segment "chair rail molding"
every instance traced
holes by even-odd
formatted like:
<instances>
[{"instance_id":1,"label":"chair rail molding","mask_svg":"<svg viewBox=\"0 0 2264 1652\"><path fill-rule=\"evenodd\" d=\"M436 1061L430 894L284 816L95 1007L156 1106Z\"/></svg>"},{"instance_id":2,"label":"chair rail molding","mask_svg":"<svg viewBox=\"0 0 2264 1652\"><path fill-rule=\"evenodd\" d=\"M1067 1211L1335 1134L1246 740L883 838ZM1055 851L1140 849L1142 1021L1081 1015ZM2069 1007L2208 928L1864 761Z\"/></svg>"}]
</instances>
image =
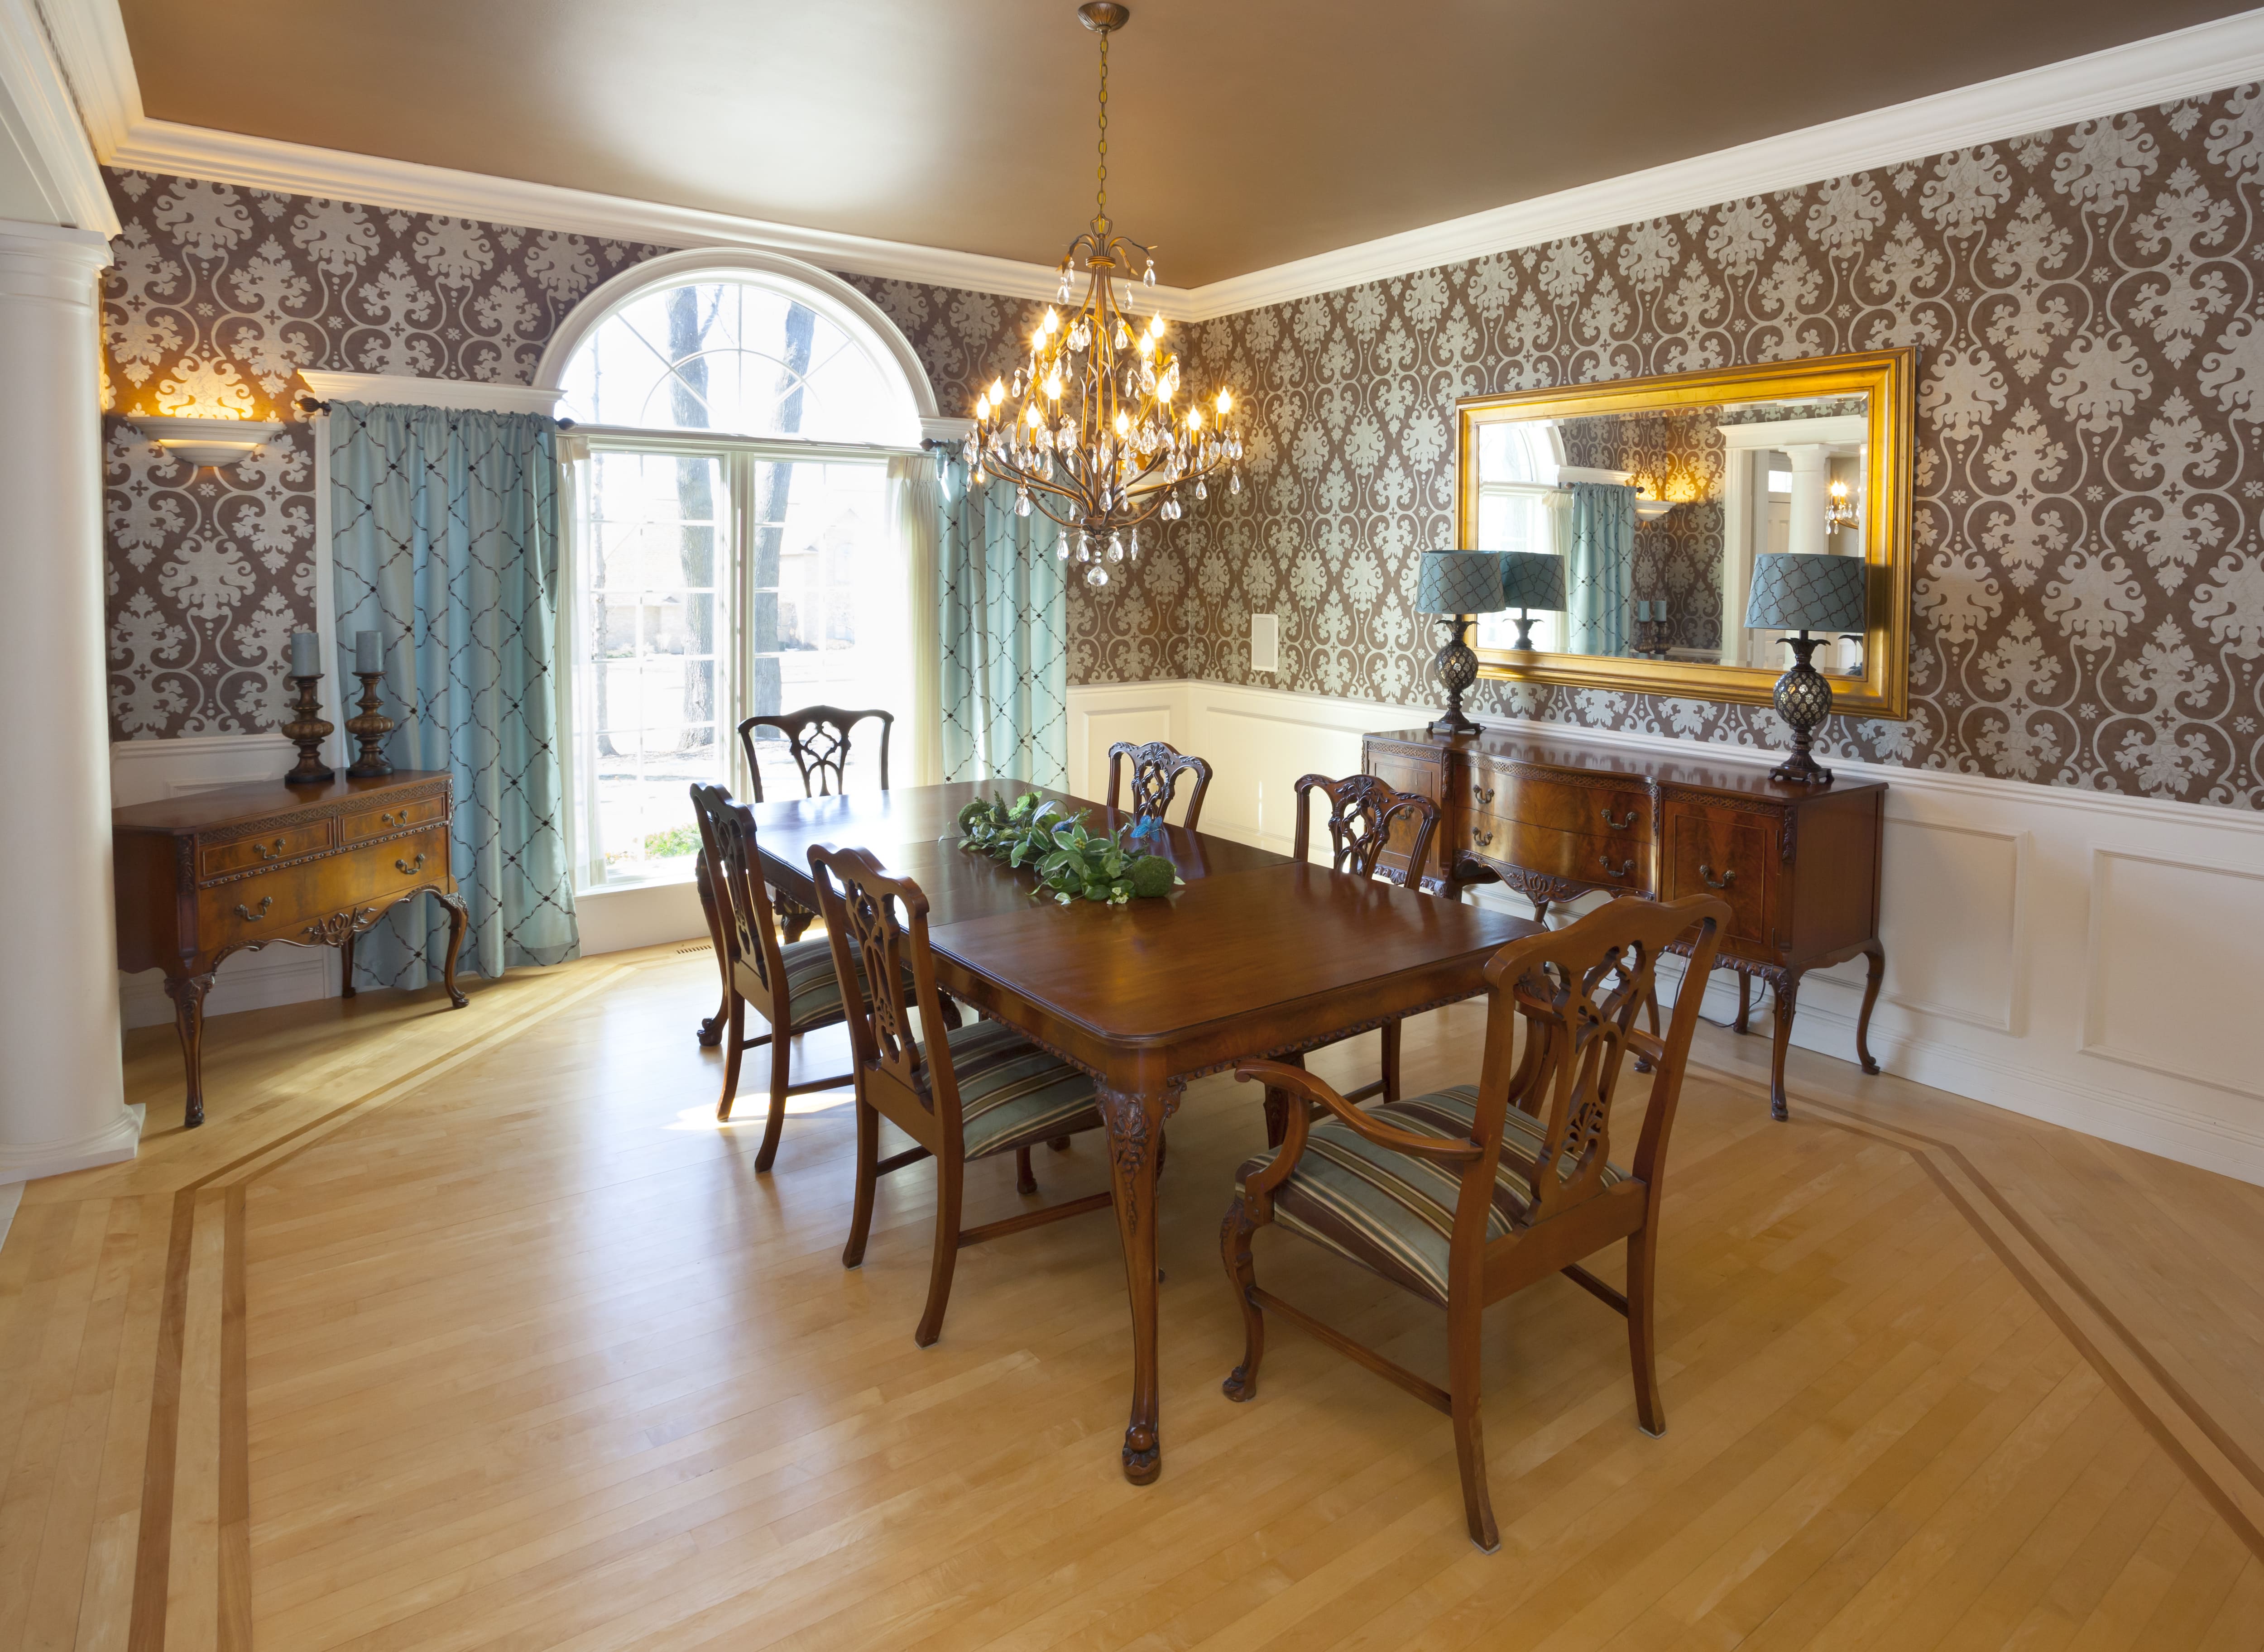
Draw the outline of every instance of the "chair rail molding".
<instances>
[{"instance_id":1,"label":"chair rail molding","mask_svg":"<svg viewBox=\"0 0 2264 1652\"><path fill-rule=\"evenodd\" d=\"M2250 1024L2233 1006L2264 977L2264 815L1934 771L1834 761L1835 769L1888 783L1883 922L1889 967L1870 1046L1889 1071L1946 1091L2264 1185L2264 1130ZM1098 797L1111 740L1165 738L1214 764L1204 830L1288 852L1294 827L1294 779L1308 771L1342 777L1359 769L1362 733L1427 722L1433 709L1207 680L1077 685L1069 689L1070 787ZM1793 1042L1850 1063L1862 979L1859 962L1805 977ZM1548 722L1525 727L1560 744L1765 767L1774 754ZM1726 1022L1735 1013L1735 982L1720 973L1709 984L1708 1015Z\"/></svg>"},{"instance_id":2,"label":"chair rail molding","mask_svg":"<svg viewBox=\"0 0 2264 1652\"><path fill-rule=\"evenodd\" d=\"M2253 11L1880 109L1329 251L1192 288L1157 286L1152 301L1177 319L1203 321L1377 279L1783 189L2264 79L2264 11ZM1052 299L1059 285L1055 266L866 237L150 120L143 115L115 0L45 0L51 11L91 14L56 39L75 86L96 89L87 124L104 164L375 206L675 247L751 247L786 252L831 269L1038 300Z\"/></svg>"}]
</instances>

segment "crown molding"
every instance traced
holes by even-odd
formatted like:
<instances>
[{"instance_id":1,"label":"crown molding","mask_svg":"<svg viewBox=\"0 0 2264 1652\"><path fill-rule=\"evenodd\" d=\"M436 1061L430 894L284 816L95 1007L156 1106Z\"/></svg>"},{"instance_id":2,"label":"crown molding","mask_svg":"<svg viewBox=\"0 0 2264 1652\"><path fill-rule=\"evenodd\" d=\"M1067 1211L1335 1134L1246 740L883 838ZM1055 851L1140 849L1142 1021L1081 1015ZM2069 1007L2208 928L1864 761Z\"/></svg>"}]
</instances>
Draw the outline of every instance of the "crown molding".
<instances>
[{"instance_id":1,"label":"crown molding","mask_svg":"<svg viewBox=\"0 0 2264 1652\"><path fill-rule=\"evenodd\" d=\"M2264 80L2264 10L2258 10L1901 104L1334 250L1190 289L1158 286L1153 300L1170 316L1196 322L1860 171ZM893 242L306 146L140 118L138 94L105 91L96 147L105 165L439 214L679 248L728 245L784 252L828 269L1040 300L1053 297L1060 279L1054 266ZM85 39L107 40L105 67L83 77L105 88L133 86L122 33L87 25ZM115 16L117 0L47 0L55 11Z\"/></svg>"},{"instance_id":2,"label":"crown molding","mask_svg":"<svg viewBox=\"0 0 2264 1652\"><path fill-rule=\"evenodd\" d=\"M85 134L68 77L51 45L47 23L30 0L0 0L0 129L21 153L50 216L57 226L91 230L107 237L120 228L94 150Z\"/></svg>"},{"instance_id":3,"label":"crown molding","mask_svg":"<svg viewBox=\"0 0 2264 1652\"><path fill-rule=\"evenodd\" d=\"M300 369L299 377L319 401L429 407L452 409L554 415L564 391L483 381Z\"/></svg>"}]
</instances>

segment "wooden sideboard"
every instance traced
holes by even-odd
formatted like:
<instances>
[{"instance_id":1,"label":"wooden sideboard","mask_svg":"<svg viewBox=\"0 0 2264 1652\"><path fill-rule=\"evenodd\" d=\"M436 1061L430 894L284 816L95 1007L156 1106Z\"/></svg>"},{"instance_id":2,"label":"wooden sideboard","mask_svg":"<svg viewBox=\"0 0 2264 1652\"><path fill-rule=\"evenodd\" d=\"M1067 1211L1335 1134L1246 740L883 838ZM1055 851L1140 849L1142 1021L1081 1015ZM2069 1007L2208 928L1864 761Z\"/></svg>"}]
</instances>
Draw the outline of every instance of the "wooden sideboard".
<instances>
[{"instance_id":1,"label":"wooden sideboard","mask_svg":"<svg viewBox=\"0 0 2264 1652\"><path fill-rule=\"evenodd\" d=\"M452 922L443 980L454 1008L464 1007L454 974L468 915L450 870L451 779L446 772L399 772L377 780L338 778L319 786L287 786L279 779L200 792L113 810L114 867L119 967L127 972L162 967L173 1002L186 1074L185 1127L196 1127L204 1118L200 1057L203 1006L219 964L231 953L277 944L341 946L345 953L345 995L351 997L352 940L402 900L429 892L449 909Z\"/></svg>"},{"instance_id":2,"label":"wooden sideboard","mask_svg":"<svg viewBox=\"0 0 2264 1652\"><path fill-rule=\"evenodd\" d=\"M1787 1118L1782 1076L1801 977L1807 972L1866 954L1869 973L1855 1036L1862 1071L1877 1074L1866 1039L1884 967L1879 930L1883 783L1844 779L1818 789L1772 782L1758 766L1601 750L1501 729L1452 737L1419 729L1365 735L1362 767L1400 790L1419 793L1440 803L1442 817L1426 874L1455 888L1497 880L1531 900L1539 917L1554 902L1603 889L1672 900L1690 894L1719 895L1732 909L1716 965L1739 975L1738 1032L1747 1031L1752 980L1759 977L1774 990L1771 1113Z\"/></svg>"}]
</instances>

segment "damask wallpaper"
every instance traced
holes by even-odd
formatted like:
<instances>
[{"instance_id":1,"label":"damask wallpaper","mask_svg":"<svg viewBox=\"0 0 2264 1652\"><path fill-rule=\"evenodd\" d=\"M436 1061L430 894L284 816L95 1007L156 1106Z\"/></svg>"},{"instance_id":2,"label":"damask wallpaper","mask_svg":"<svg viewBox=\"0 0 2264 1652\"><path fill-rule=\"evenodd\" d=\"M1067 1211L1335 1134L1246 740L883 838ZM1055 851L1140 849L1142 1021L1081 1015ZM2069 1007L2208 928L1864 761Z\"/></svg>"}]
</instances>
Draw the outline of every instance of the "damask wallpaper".
<instances>
[{"instance_id":1,"label":"damask wallpaper","mask_svg":"<svg viewBox=\"0 0 2264 1652\"><path fill-rule=\"evenodd\" d=\"M664 249L248 190L185 178L115 171L108 178L122 224L104 289L106 537L112 733L120 739L256 732L282 722L288 634L314 627L314 448L296 405L299 367L526 384L554 330L589 289ZM995 295L849 275L911 339L947 413L957 413L1023 346L1034 306ZM122 421L126 413L223 413L293 424L251 461L194 475ZM1136 575L1115 624L1143 600ZM1160 650L1134 646L1118 657L1160 659Z\"/></svg>"},{"instance_id":2,"label":"damask wallpaper","mask_svg":"<svg viewBox=\"0 0 2264 1652\"><path fill-rule=\"evenodd\" d=\"M1829 745L1865 759L2251 808L2264 800L2264 89L2253 86L1237 315L1201 328L1201 365L1234 385L1250 416L1251 483L1237 500L1217 493L1181 525L1174 567L1150 569L1146 589L1178 616L1165 645L1172 674L1248 681L1248 615L1281 616L1281 687L1422 703L1435 697L1426 663L1436 642L1411 612L1418 552L1452 542L1454 401L1463 395L1903 344L1920 347L1912 715L1907 722L1833 720ZM1773 713L1690 699L1487 684L1478 709L1737 743L1778 743ZM1099 676L1134 677L1098 643L1087 658Z\"/></svg>"}]
</instances>

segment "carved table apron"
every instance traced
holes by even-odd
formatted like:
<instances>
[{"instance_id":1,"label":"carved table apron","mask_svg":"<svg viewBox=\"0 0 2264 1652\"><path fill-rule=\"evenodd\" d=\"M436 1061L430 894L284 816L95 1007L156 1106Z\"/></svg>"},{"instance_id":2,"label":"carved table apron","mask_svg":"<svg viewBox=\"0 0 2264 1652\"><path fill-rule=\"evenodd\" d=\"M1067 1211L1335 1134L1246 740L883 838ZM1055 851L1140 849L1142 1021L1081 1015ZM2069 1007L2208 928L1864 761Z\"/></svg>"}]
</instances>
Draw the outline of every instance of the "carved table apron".
<instances>
[{"instance_id":1,"label":"carved table apron","mask_svg":"<svg viewBox=\"0 0 2264 1652\"><path fill-rule=\"evenodd\" d=\"M401 901L428 892L449 909L451 925L443 982L454 1008L466 1004L454 975L468 916L450 869L451 779L446 772L399 772L379 779L336 779L323 785L288 787L279 779L200 792L112 811L119 967L128 972L163 967L183 1051L186 1082L184 1127L196 1127L204 1119L201 1057L203 1005L219 965L230 954L277 944L341 946L345 954L345 996L352 996L352 941Z\"/></svg>"},{"instance_id":2,"label":"carved table apron","mask_svg":"<svg viewBox=\"0 0 2264 1652\"><path fill-rule=\"evenodd\" d=\"M1187 883L1169 897L1112 906L1032 898L1032 878L957 848L954 820L962 804L997 788L964 783L756 806L765 880L806 904L816 905L806 851L819 842L867 849L928 894L938 982L955 998L1006 1023L1093 1076L1109 1142L1111 1187L1126 1264L1133 1330L1132 1395L1121 1458L1127 1479L1145 1485L1161 1472L1157 1329L1156 1144L1188 1080L1257 1056L1295 1054L1354 1030L1470 996L1483 989L1483 966L1501 946L1536 931L1532 922L1303 864L1215 837L1169 827L1149 847L1173 860ZM1130 817L1057 793L1048 793L1110 827Z\"/></svg>"}]
</instances>

